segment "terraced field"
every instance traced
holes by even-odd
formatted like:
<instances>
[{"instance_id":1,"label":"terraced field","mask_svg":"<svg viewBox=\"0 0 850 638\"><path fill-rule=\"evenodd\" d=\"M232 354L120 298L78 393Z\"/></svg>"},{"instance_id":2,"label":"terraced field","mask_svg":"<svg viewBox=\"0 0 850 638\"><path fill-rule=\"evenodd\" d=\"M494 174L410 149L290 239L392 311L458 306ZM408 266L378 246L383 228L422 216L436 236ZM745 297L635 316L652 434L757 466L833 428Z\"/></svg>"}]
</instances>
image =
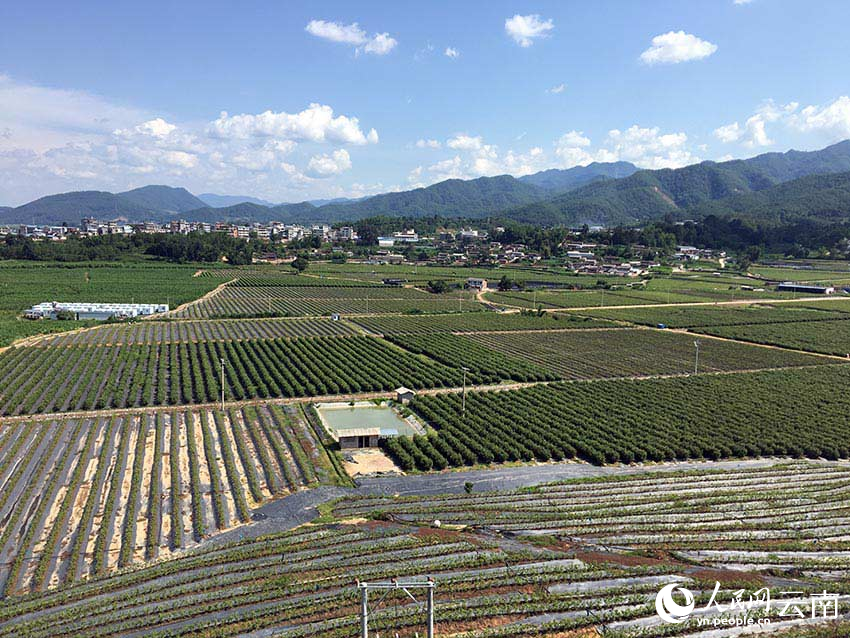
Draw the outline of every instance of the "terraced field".
<instances>
[{"instance_id":1,"label":"terraced field","mask_svg":"<svg viewBox=\"0 0 850 638\"><path fill-rule=\"evenodd\" d=\"M353 336L297 339L256 339L241 341L168 342L146 345L94 345L59 348L25 347L10 349L0 355L0 414L11 415L162 405L176 405L216 401L220 396L220 358L225 360L225 395L228 400L251 398L311 396L390 390L401 385L412 388L454 386L461 384L461 372L412 354L374 337Z\"/></svg>"},{"instance_id":2,"label":"terraced field","mask_svg":"<svg viewBox=\"0 0 850 638\"><path fill-rule=\"evenodd\" d=\"M120 345L174 343L195 343L207 341L233 341L251 339L270 339L321 336L343 336L361 334L360 330L347 321L336 321L326 318L274 319L186 321L174 322L137 322L130 324L110 324L68 334L49 336L30 344L45 347L83 345Z\"/></svg>"},{"instance_id":3,"label":"terraced field","mask_svg":"<svg viewBox=\"0 0 850 638\"><path fill-rule=\"evenodd\" d=\"M395 519L326 524L194 550L162 563L7 602L0 611L0 635L30 638L75 636L225 636L248 635L343 638L357 635L359 604L354 578L366 581L432 576L437 583L435 612L438 635L459 638L537 636L553 638L595 635L597 628L612 637L703 636L696 619L719 616L708 603L716 581L721 583L716 601L727 605L736 589L752 592L766 585L781 589L772 573L795 579L792 600L806 601L812 592L848 593L847 512L835 503L850 486L850 472L845 464L796 463L749 470L663 472L564 483L516 491L408 497L348 497L334 506L333 515L341 520ZM394 591L380 604L374 601L369 625L373 632L406 638L424 634L423 604ZM701 610L686 622L671 628L655 615L654 599L662 583L679 582L693 590ZM776 629L795 626L774 607L769 614ZM429 527L436 517L443 522L442 530Z\"/></svg>"},{"instance_id":4,"label":"terraced field","mask_svg":"<svg viewBox=\"0 0 850 638\"><path fill-rule=\"evenodd\" d=\"M0 427L0 592L7 594L47 588L135 563L160 558L182 548L193 546L214 533L250 521L250 509L274 496L279 497L306 487L335 482L338 478L326 453L299 409L272 406L225 411L167 411L62 420L7 423Z\"/></svg>"}]
</instances>

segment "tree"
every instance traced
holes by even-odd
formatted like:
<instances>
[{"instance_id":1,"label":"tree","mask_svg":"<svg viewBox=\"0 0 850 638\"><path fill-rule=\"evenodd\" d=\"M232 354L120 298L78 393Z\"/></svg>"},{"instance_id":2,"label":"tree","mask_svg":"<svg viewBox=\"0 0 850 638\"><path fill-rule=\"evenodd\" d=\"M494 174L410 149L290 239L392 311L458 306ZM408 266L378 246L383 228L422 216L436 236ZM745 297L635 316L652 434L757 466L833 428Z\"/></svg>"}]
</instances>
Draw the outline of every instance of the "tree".
<instances>
[{"instance_id":1,"label":"tree","mask_svg":"<svg viewBox=\"0 0 850 638\"><path fill-rule=\"evenodd\" d=\"M435 294L441 294L447 292L449 289L449 284L444 280L436 280L432 281L430 279L427 283L428 290Z\"/></svg>"},{"instance_id":2,"label":"tree","mask_svg":"<svg viewBox=\"0 0 850 638\"><path fill-rule=\"evenodd\" d=\"M303 255L299 255L291 262L291 266L299 273L301 273L306 270L309 264L309 260Z\"/></svg>"},{"instance_id":3,"label":"tree","mask_svg":"<svg viewBox=\"0 0 850 638\"><path fill-rule=\"evenodd\" d=\"M503 275L498 283L498 291L510 291L514 288L514 283L507 275Z\"/></svg>"}]
</instances>

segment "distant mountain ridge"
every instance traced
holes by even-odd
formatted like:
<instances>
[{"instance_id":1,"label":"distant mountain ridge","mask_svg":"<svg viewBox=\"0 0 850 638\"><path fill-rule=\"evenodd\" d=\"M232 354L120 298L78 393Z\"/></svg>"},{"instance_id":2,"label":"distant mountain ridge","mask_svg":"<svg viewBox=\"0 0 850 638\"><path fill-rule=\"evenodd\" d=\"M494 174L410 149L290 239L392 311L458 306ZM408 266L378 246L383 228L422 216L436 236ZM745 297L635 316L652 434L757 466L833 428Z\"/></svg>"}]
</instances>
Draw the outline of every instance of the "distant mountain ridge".
<instances>
[{"instance_id":1,"label":"distant mountain ridge","mask_svg":"<svg viewBox=\"0 0 850 638\"><path fill-rule=\"evenodd\" d=\"M627 177L638 171L638 167L629 162L622 161L610 163L602 163L594 162L585 166L579 166L569 169L549 169L530 175L520 177L518 180L554 191L566 192L595 181L605 179L615 179Z\"/></svg>"},{"instance_id":2,"label":"distant mountain ridge","mask_svg":"<svg viewBox=\"0 0 850 638\"><path fill-rule=\"evenodd\" d=\"M196 196L202 202L202 206L195 206L195 209L205 207L220 208L232 206L243 203L250 203L268 207L274 206L275 204L266 200L249 196L222 195L210 193L203 193Z\"/></svg>"},{"instance_id":3,"label":"distant mountain ridge","mask_svg":"<svg viewBox=\"0 0 850 638\"><path fill-rule=\"evenodd\" d=\"M414 190L386 193L355 200L346 199L269 205L262 200L233 202L241 196L204 195L215 203L232 202L219 208L183 189L165 186L148 186L116 194L100 191L82 191L48 196L15 208L0 208L0 223L77 224L82 216L92 216L103 219L124 218L130 221L167 221L178 218L195 221L334 223L376 216L461 216L469 218L492 217L542 225L611 225L641 223L668 215L691 217L702 214L745 214L747 205L758 208L769 205L771 193L793 193L794 203L785 215L805 216L805 198L813 199L812 207L827 215L828 210L818 208L817 185L829 190L830 205L842 210L842 183L829 180L804 180L810 176L850 172L850 139L817 151L763 154L749 159L718 162L707 161L677 169L641 170L628 162L596 163L569 169L552 169L519 178L505 175L467 180L452 179ZM798 188L778 192L774 187L802 179ZM767 221L772 217L762 210L758 216ZM745 196L764 192L767 199Z\"/></svg>"},{"instance_id":4,"label":"distant mountain ridge","mask_svg":"<svg viewBox=\"0 0 850 638\"><path fill-rule=\"evenodd\" d=\"M151 185L116 194L118 196L146 209L170 212L185 212L205 205L203 201L189 192L184 188L177 188L160 185Z\"/></svg>"},{"instance_id":5,"label":"distant mountain ridge","mask_svg":"<svg viewBox=\"0 0 850 638\"><path fill-rule=\"evenodd\" d=\"M690 209L697 209L709 202L747 193L765 190L782 183L810 175L850 171L850 139L818 151L803 152L769 153L745 160L733 160L719 163L708 161L675 169L641 170L621 179L597 181L540 202L504 211L506 217L524 222L548 225L565 224L570 225L593 224L608 225L640 223L670 214L692 215Z\"/></svg>"}]
</instances>

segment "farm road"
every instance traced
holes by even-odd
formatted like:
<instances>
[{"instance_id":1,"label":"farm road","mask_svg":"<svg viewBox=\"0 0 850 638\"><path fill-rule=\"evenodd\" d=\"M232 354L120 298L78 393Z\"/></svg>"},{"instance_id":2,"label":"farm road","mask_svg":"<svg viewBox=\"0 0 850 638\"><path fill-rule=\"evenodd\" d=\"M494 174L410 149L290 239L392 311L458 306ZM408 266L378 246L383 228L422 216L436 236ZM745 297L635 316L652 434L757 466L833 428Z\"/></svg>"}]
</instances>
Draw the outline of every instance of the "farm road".
<instances>
[{"instance_id":1,"label":"farm road","mask_svg":"<svg viewBox=\"0 0 850 638\"><path fill-rule=\"evenodd\" d=\"M299 492L261 506L252 511L268 518L215 535L204 543L211 545L290 529L311 521L318 516L318 506L344 496L388 495L410 496L414 495L463 494L467 482L472 483L474 492L516 489L560 480L653 472L668 472L686 470L709 469L724 470L762 468L781 463L785 459L754 459L716 462L679 462L634 466L597 466L576 462L554 463L490 469L478 469L427 474L378 476L358 479L356 488L325 486Z\"/></svg>"}]
</instances>

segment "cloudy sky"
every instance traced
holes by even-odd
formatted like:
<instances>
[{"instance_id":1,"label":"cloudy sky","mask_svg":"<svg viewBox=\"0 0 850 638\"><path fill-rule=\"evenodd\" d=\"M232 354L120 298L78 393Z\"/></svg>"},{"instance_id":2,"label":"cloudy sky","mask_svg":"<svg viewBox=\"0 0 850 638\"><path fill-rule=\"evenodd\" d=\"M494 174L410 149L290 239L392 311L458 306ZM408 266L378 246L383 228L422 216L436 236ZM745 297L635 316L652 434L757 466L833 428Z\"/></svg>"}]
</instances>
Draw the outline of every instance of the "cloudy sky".
<instances>
[{"instance_id":1,"label":"cloudy sky","mask_svg":"<svg viewBox=\"0 0 850 638\"><path fill-rule=\"evenodd\" d=\"M621 0L365 2L180 0L135 2L34 0L0 3L0 205L17 205L43 195L68 190L122 190L152 183L186 187L192 191L258 196L276 202L368 194L415 187L454 177L526 173L603 161L627 160L646 168L676 167L707 159L718 160L792 148L813 149L850 137L850 37L850 4L844 0Z\"/></svg>"}]
</instances>

